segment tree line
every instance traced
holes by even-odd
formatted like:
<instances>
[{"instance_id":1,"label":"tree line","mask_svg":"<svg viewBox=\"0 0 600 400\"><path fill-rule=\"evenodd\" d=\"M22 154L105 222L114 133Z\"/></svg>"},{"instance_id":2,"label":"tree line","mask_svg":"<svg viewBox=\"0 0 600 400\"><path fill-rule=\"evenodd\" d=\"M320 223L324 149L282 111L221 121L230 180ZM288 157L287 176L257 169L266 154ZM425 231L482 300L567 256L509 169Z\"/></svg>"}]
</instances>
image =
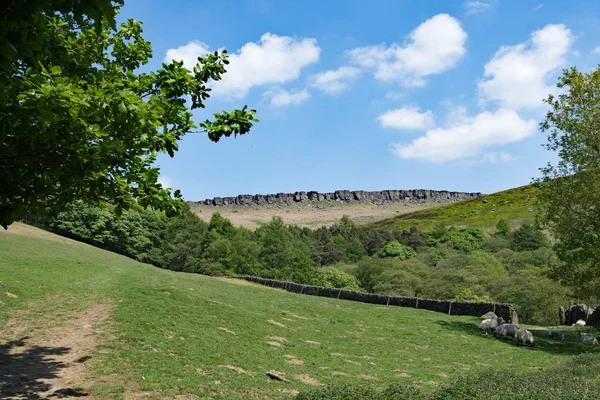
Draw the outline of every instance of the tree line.
<instances>
[{"instance_id":1,"label":"tree line","mask_svg":"<svg viewBox=\"0 0 600 400\"><path fill-rule=\"evenodd\" d=\"M537 225L524 225L514 230L503 220L499 221L493 234L487 234L481 229L439 227L428 233L417 229L388 231L369 227L358 227L347 215L331 226L313 230L285 224L278 216L254 231L235 225L215 212L208 223L202 220L187 207L179 216L169 217L162 212L145 209L125 211L118 216L113 206L97 206L76 202L52 218L29 218L29 222L63 235L170 270L213 275L251 275L306 284L366 291L376 293L439 299L495 301L514 303L522 320L534 323L557 323L557 307L568 303L575 293L573 288L560 284L559 279L563 266L548 238Z\"/></svg>"}]
</instances>

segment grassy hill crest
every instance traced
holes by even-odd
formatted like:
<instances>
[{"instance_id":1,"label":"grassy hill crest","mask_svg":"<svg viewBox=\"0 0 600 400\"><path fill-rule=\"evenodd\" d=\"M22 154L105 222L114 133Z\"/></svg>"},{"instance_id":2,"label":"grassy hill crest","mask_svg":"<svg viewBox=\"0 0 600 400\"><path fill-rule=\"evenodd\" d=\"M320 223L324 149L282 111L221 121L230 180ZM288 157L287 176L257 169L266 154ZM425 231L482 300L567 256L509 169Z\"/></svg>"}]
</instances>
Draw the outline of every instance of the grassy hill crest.
<instances>
[{"instance_id":1,"label":"grassy hill crest","mask_svg":"<svg viewBox=\"0 0 600 400\"><path fill-rule=\"evenodd\" d=\"M534 222L537 210L534 186L526 185L472 199L410 212L368 224L365 226L380 228L388 230L403 229L409 229L413 226L426 231L432 230L438 225L479 228L488 230L493 229L499 220L504 219L514 228L526 223Z\"/></svg>"}]
</instances>

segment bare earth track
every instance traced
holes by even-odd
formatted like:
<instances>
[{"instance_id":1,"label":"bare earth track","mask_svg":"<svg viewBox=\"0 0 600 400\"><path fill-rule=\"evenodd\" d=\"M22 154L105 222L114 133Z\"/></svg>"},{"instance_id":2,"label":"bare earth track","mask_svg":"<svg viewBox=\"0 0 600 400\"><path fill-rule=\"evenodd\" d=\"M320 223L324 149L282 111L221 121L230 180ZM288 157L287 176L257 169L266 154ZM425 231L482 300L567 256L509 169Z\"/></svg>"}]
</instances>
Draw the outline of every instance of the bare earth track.
<instances>
[{"instance_id":1,"label":"bare earth track","mask_svg":"<svg viewBox=\"0 0 600 400\"><path fill-rule=\"evenodd\" d=\"M98 334L110 315L110 306L98 304L93 306L71 318L66 324L52 327L33 337L20 335L23 329L18 320L8 322L2 333L16 335L14 339L6 341L0 348L0 399L36 399L73 398L85 397L89 399L95 398L82 388L89 386L89 375L85 363L91 359L94 348L101 343Z\"/></svg>"}]
</instances>

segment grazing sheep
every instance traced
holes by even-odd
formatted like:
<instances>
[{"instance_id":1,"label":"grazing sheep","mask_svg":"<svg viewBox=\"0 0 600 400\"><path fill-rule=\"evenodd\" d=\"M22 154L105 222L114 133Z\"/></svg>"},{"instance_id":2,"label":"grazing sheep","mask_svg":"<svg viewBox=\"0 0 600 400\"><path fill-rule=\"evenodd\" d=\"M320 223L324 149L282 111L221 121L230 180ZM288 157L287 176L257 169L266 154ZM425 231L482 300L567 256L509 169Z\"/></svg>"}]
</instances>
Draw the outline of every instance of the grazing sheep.
<instances>
[{"instance_id":1,"label":"grazing sheep","mask_svg":"<svg viewBox=\"0 0 600 400\"><path fill-rule=\"evenodd\" d=\"M549 330L548 333L548 337L549 339L560 340L564 340L564 333L556 331Z\"/></svg>"},{"instance_id":2,"label":"grazing sheep","mask_svg":"<svg viewBox=\"0 0 600 400\"><path fill-rule=\"evenodd\" d=\"M497 338L508 339L512 339L520 328L516 325L512 324L502 324L498 326L499 327L495 330L494 334Z\"/></svg>"},{"instance_id":3,"label":"grazing sheep","mask_svg":"<svg viewBox=\"0 0 600 400\"><path fill-rule=\"evenodd\" d=\"M587 324L586 323L584 320L581 319L577 321L571 326L583 327Z\"/></svg>"},{"instance_id":4,"label":"grazing sheep","mask_svg":"<svg viewBox=\"0 0 600 400\"><path fill-rule=\"evenodd\" d=\"M497 322L499 326L506 323L504 319L501 317L497 317Z\"/></svg>"},{"instance_id":5,"label":"grazing sheep","mask_svg":"<svg viewBox=\"0 0 600 400\"><path fill-rule=\"evenodd\" d=\"M598 342L596 338L590 335L584 335L586 336L582 336L580 340L580 343L584 345L598 345Z\"/></svg>"},{"instance_id":6,"label":"grazing sheep","mask_svg":"<svg viewBox=\"0 0 600 400\"><path fill-rule=\"evenodd\" d=\"M579 340L584 337L587 336L593 336L589 333L580 331L577 331L576 334L576 338Z\"/></svg>"},{"instance_id":7,"label":"grazing sheep","mask_svg":"<svg viewBox=\"0 0 600 400\"><path fill-rule=\"evenodd\" d=\"M490 332L494 332L498 326L497 320L495 319L487 319L483 321L482 321L478 328L480 333L485 333L486 335Z\"/></svg>"},{"instance_id":8,"label":"grazing sheep","mask_svg":"<svg viewBox=\"0 0 600 400\"><path fill-rule=\"evenodd\" d=\"M496 319L498 318L496 314L495 313L490 311L480 317L480 318L484 320L487 319Z\"/></svg>"},{"instance_id":9,"label":"grazing sheep","mask_svg":"<svg viewBox=\"0 0 600 400\"><path fill-rule=\"evenodd\" d=\"M525 329L519 329L516 333L513 339L513 342L518 345L534 346L534 338L531 332Z\"/></svg>"}]
</instances>

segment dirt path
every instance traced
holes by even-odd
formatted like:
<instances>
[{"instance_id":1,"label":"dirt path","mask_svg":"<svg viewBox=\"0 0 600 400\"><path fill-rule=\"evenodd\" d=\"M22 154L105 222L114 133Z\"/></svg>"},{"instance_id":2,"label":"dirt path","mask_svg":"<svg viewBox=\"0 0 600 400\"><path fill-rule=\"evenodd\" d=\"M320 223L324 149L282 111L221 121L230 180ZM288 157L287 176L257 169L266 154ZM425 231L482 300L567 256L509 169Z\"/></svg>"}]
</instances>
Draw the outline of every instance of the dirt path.
<instances>
[{"instance_id":1,"label":"dirt path","mask_svg":"<svg viewBox=\"0 0 600 400\"><path fill-rule=\"evenodd\" d=\"M22 337L6 342L0 346L0 399L28 399L32 400L43 399L93 397L83 388L90 387L86 363L92 356L93 349L100 343L99 333L105 328L111 307L106 305L96 305L72 317L68 323L48 329L38 337Z\"/></svg>"}]
</instances>

